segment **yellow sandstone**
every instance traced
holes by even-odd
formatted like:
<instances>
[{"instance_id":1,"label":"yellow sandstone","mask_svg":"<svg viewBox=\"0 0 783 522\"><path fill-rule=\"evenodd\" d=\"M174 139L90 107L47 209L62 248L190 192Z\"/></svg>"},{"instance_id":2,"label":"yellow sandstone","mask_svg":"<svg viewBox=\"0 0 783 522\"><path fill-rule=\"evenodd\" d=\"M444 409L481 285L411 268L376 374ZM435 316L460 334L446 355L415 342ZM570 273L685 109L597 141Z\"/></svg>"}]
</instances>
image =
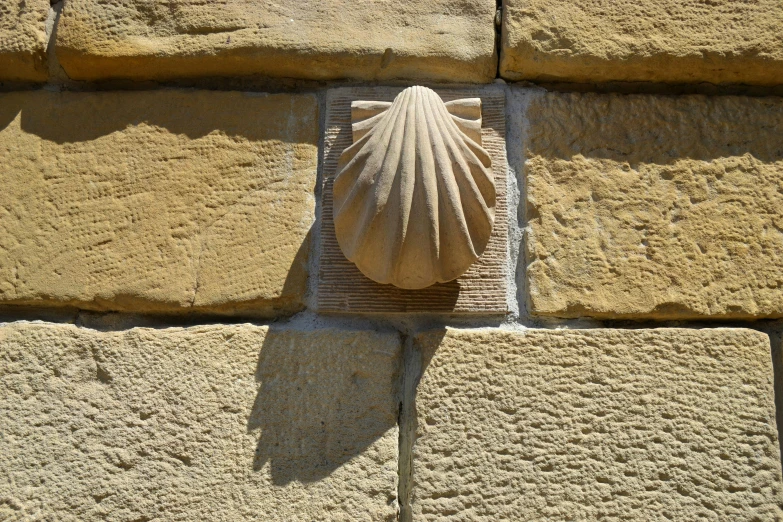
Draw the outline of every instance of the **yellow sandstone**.
<instances>
[{"instance_id":1,"label":"yellow sandstone","mask_svg":"<svg viewBox=\"0 0 783 522\"><path fill-rule=\"evenodd\" d=\"M0 81L31 81L36 82L45 81L48 76L48 71L46 59L47 38L46 29L46 22L49 12L50 4L48 0L27 0L23 1L5 0L0 0Z\"/></svg>"},{"instance_id":2,"label":"yellow sandstone","mask_svg":"<svg viewBox=\"0 0 783 522\"><path fill-rule=\"evenodd\" d=\"M58 30L57 55L67 74L73 79L92 80L107 78L156 79L186 77L259 75L322 80L348 78L365 80L414 79L473 82L489 82L495 77L497 61L494 24L495 0L366 1L342 0L308 0L277 2L250 0L223 0L216 2L173 0L165 3L142 0L120 0L107 4L94 0L69 0L65 5Z\"/></svg>"},{"instance_id":3,"label":"yellow sandstone","mask_svg":"<svg viewBox=\"0 0 783 522\"><path fill-rule=\"evenodd\" d=\"M783 146L779 135L783 125L783 102L780 98L627 96L582 94L543 94L528 92L526 108L525 168L528 225L526 267L530 311L538 315L659 318L748 318L783 317Z\"/></svg>"},{"instance_id":4,"label":"yellow sandstone","mask_svg":"<svg viewBox=\"0 0 783 522\"><path fill-rule=\"evenodd\" d=\"M398 334L324 329L311 332L245 325L155 329L138 328L108 333L67 325L19 323L0 327L0 470L0 519L7 520L256 520L392 521L396 520L397 470L397 390L400 344Z\"/></svg>"},{"instance_id":5,"label":"yellow sandstone","mask_svg":"<svg viewBox=\"0 0 783 522\"><path fill-rule=\"evenodd\" d=\"M0 304L72 305L96 310L240 312L270 316L302 309L310 229L313 221L318 132L317 102L313 95L281 95L163 90L152 92L61 93L37 92L0 94L0 254Z\"/></svg>"},{"instance_id":6,"label":"yellow sandstone","mask_svg":"<svg viewBox=\"0 0 783 522\"><path fill-rule=\"evenodd\" d=\"M413 452L413 520L489 521L494 520L602 520L606 521L675 520L776 520L783 517L779 502L783 492L777 435L769 337L753 330L721 329L586 330L529 330L521 332L482 330L440 330L419 335L414 342L422 357L423 372L416 397L418 427Z\"/></svg>"},{"instance_id":7,"label":"yellow sandstone","mask_svg":"<svg viewBox=\"0 0 783 522\"><path fill-rule=\"evenodd\" d=\"M628 81L683 83L701 82L774 85L781 84L783 79L783 4L778 0L739 1L735 0L504 0L500 73L503 78L517 80L587 82Z\"/></svg>"}]
</instances>

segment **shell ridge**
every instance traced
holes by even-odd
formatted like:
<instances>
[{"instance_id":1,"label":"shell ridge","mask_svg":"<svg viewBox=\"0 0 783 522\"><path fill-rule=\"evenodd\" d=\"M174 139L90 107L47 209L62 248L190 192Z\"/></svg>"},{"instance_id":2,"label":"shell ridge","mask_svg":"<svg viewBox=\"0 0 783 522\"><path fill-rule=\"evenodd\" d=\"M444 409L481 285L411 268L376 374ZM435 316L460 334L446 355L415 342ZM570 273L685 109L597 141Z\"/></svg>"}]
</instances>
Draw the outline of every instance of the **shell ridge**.
<instances>
[{"instance_id":1,"label":"shell ridge","mask_svg":"<svg viewBox=\"0 0 783 522\"><path fill-rule=\"evenodd\" d=\"M439 242L437 280L443 282L450 280L448 271L444 273L443 265L444 255L457 243L465 243L465 238L459 232L468 229L459 222L463 219L460 215L458 196L453 178L450 174L451 164L444 138L441 119L443 104L435 102L430 105L431 120L433 128L432 133L433 156L440 167L440 175L435 176L438 189L436 198L438 209L438 241ZM455 238L450 231L455 230L455 225L458 232ZM445 226L440 226L441 222ZM464 251L464 246L460 249Z\"/></svg>"},{"instance_id":2,"label":"shell ridge","mask_svg":"<svg viewBox=\"0 0 783 522\"><path fill-rule=\"evenodd\" d=\"M387 111L383 111L383 112L352 124L352 138L354 142L358 141L365 135L371 132L384 117Z\"/></svg>"},{"instance_id":3,"label":"shell ridge","mask_svg":"<svg viewBox=\"0 0 783 522\"><path fill-rule=\"evenodd\" d=\"M341 246L350 260L354 256L360 239L364 231L362 227L351 229L351 218L355 218L359 224L366 224L364 206L371 198L367 195L375 189L372 171L363 170L361 166L367 162L378 162L378 153L379 149L368 146L372 136L368 135L363 138L364 143L353 152L346 149L346 153L354 153L354 157L344 168L334 181L333 188L333 213L336 228L347 229L345 233L338 236L338 243L343 239Z\"/></svg>"},{"instance_id":4,"label":"shell ridge","mask_svg":"<svg viewBox=\"0 0 783 522\"><path fill-rule=\"evenodd\" d=\"M438 225L427 202L432 192L435 168L429 143L430 139L426 113L426 107L430 100L430 95L424 88L417 92L413 105L413 126L412 141L415 146L413 153L413 169L400 174L409 178L409 182L413 184L410 202L410 215L419 215L427 219L408 220L405 225L404 241L399 255L394 277L405 285L419 286L418 280L431 280L436 271L433 261L432 228Z\"/></svg>"},{"instance_id":5,"label":"shell ridge","mask_svg":"<svg viewBox=\"0 0 783 522\"><path fill-rule=\"evenodd\" d=\"M400 106L395 107L393 103L390 108L383 112L384 116L365 138L364 144L354 150L350 147L342 154L354 154L353 158L337 176L333 185L335 226L343 233L337 235L338 243L346 256L351 261L356 262L361 253L362 246L375 218L369 218L377 204L378 190L377 178L380 170L394 152L390 144L394 130L382 124L386 118L392 118L399 112ZM341 190L342 185L338 186L341 182L344 174L357 167L362 167L362 160L370 163L371 169L363 169L347 194ZM350 227L352 222L358 223L359 227Z\"/></svg>"},{"instance_id":6,"label":"shell ridge","mask_svg":"<svg viewBox=\"0 0 783 522\"><path fill-rule=\"evenodd\" d=\"M481 98L476 97L472 98L463 98L450 101L444 103L449 113L456 116L466 119L480 119L482 103Z\"/></svg>"},{"instance_id":7,"label":"shell ridge","mask_svg":"<svg viewBox=\"0 0 783 522\"><path fill-rule=\"evenodd\" d=\"M460 99L445 103L434 90L415 85L401 91L392 102L355 102L351 104L351 128L353 143L345 148L338 162L338 172L333 181L333 217L336 238L344 254L370 279L410 289L423 288L437 282L446 282L460 276L484 251L491 235L496 197L491 158L481 143L481 98Z\"/></svg>"},{"instance_id":8,"label":"shell ridge","mask_svg":"<svg viewBox=\"0 0 783 522\"><path fill-rule=\"evenodd\" d=\"M437 260L440 256L440 249L439 232L440 228L439 215L439 204L437 196L438 180L436 172L433 176L434 186L435 196L432 200L431 208L428 208L429 214L428 216L433 226L433 232L431 235L431 244L432 252ZM440 100L430 96L427 100L427 104L423 108L425 112L430 117L426 120L430 122L434 115L433 104ZM436 139L435 135L430 127L425 125L426 132L430 143ZM434 164L436 161L431 149L427 151Z\"/></svg>"},{"instance_id":9,"label":"shell ridge","mask_svg":"<svg viewBox=\"0 0 783 522\"><path fill-rule=\"evenodd\" d=\"M369 134L365 136L345 150L339 161L338 166L341 170L341 175L335 178L333 184L339 193L343 186L348 185L348 180L357 180L362 171L361 166L361 160L364 156L368 156L370 152L364 146L370 138Z\"/></svg>"},{"instance_id":10,"label":"shell ridge","mask_svg":"<svg viewBox=\"0 0 783 522\"><path fill-rule=\"evenodd\" d=\"M477 143L471 140L467 140L464 144L466 150L470 152L470 155L475 158L478 163L485 169L491 168L491 158L486 150L482 147L480 143Z\"/></svg>"},{"instance_id":11,"label":"shell ridge","mask_svg":"<svg viewBox=\"0 0 783 522\"><path fill-rule=\"evenodd\" d=\"M481 143L481 120L466 120L454 115L450 115L452 120L460 131L470 140L479 144Z\"/></svg>"},{"instance_id":12,"label":"shell ridge","mask_svg":"<svg viewBox=\"0 0 783 522\"><path fill-rule=\"evenodd\" d=\"M392 178L389 192L383 208L379 210L373 221L373 226L377 222L382 222L386 225L377 225L382 229L388 230L393 227L397 233L380 235L375 239L375 243L381 250L381 262L376 269L379 280L384 283L391 281L396 271L401 247L403 242L402 225L403 217L400 211L403 205L403 192L402 179L398 170ZM371 248L365 248L364 252L367 258L363 261L371 266L379 261L375 257L379 253ZM364 245L369 246L370 242ZM368 271L373 269L368 267Z\"/></svg>"},{"instance_id":13,"label":"shell ridge","mask_svg":"<svg viewBox=\"0 0 783 522\"><path fill-rule=\"evenodd\" d=\"M397 195L399 202L396 222L399 232L395 237L399 238L394 245L393 257L394 262L390 269L390 277L395 278L399 277L404 260L406 246L409 242L408 237L411 211L414 203L416 184L417 150L418 144L417 107L421 97L419 90L414 88L410 94L411 99L405 106L406 111L403 132L403 146L395 175L399 186Z\"/></svg>"},{"instance_id":14,"label":"shell ridge","mask_svg":"<svg viewBox=\"0 0 783 522\"><path fill-rule=\"evenodd\" d=\"M440 144L442 148L442 160L444 164L443 171L451 174L442 176L440 180L447 189L448 200L451 211L452 222L456 227L456 235L451 243L452 248L459 248L467 256L475 260L478 256L474 250L464 206L463 195L455 170L455 165L460 165L460 157L454 154L455 150L453 136L453 131L457 130L444 107L439 107L441 117L432 119L440 129Z\"/></svg>"},{"instance_id":15,"label":"shell ridge","mask_svg":"<svg viewBox=\"0 0 783 522\"><path fill-rule=\"evenodd\" d=\"M369 141L370 136L366 136L345 151L340 160L347 159L347 163L343 166L340 175L333 180L333 218L336 229L344 229L343 224L357 213L354 202L363 198L372 186L371 180L367 179L366 172L361 168L373 150L363 146ZM350 234L342 234L337 238L348 257L353 250L353 240L348 238L355 236L355 232Z\"/></svg>"},{"instance_id":16,"label":"shell ridge","mask_svg":"<svg viewBox=\"0 0 783 522\"><path fill-rule=\"evenodd\" d=\"M494 208L496 195L493 176L491 170L491 159L487 151L483 149L479 143L469 140L465 141L461 141L457 144L461 150L457 156L466 160L466 164L475 164L480 175L478 179L474 174L471 168L471 177L478 187L485 202Z\"/></svg>"},{"instance_id":17,"label":"shell ridge","mask_svg":"<svg viewBox=\"0 0 783 522\"><path fill-rule=\"evenodd\" d=\"M351 103L351 119L352 123L361 121L386 111L392 106L392 102L374 101L360 101L356 100Z\"/></svg>"},{"instance_id":18,"label":"shell ridge","mask_svg":"<svg viewBox=\"0 0 783 522\"><path fill-rule=\"evenodd\" d=\"M377 281L384 283L388 282L394 265L393 259L400 230L398 217L394 211L399 205L398 195L400 189L398 171L406 141L404 130L407 119L407 102L411 94L407 91L402 98L394 102L390 113L382 124L377 127L381 132L380 142L387 144L384 150L383 161L369 172L373 180L373 190L364 201L360 219L360 230L356 240L357 250L353 260L364 273L370 272ZM370 234L373 230L391 231L381 236Z\"/></svg>"},{"instance_id":19,"label":"shell ridge","mask_svg":"<svg viewBox=\"0 0 783 522\"><path fill-rule=\"evenodd\" d=\"M497 196L495 187L493 174L491 169L491 161L487 155L487 161L490 165L485 165L480 155L475 154L476 151L469 146L464 152L469 158L475 159L476 171L473 173L472 178L479 190L488 207L494 211ZM482 148L477 151L485 153Z\"/></svg>"},{"instance_id":20,"label":"shell ridge","mask_svg":"<svg viewBox=\"0 0 783 522\"><path fill-rule=\"evenodd\" d=\"M368 172L368 179L372 180L372 190L367 198L363 202L360 221L363 225L357 238L358 249L360 249L360 257L357 262L367 263L366 257L372 258L374 254L365 251L373 249L367 244L369 231L377 227L383 228L380 223L388 225L389 217L386 211L389 197L393 195L396 182L396 174L397 168L389 168L398 165L404 145L404 136L400 132L398 126L405 123L405 102L409 92L399 103L396 99L382 124L376 127L380 133L378 140L387 146L377 150L382 151L383 159ZM389 248L388 241L382 241L379 246L384 250ZM388 274L389 266L381 271ZM386 280L388 275L378 276ZM396 223L392 222L392 225L396 228Z\"/></svg>"},{"instance_id":21,"label":"shell ridge","mask_svg":"<svg viewBox=\"0 0 783 522\"><path fill-rule=\"evenodd\" d=\"M463 222L467 229L467 239L470 243L471 253L477 258L483 253L489 238L494 220L494 215L489 213L487 202L478 186L470 160L463 153L464 141L455 140L453 134L448 134L448 146L450 150L450 155L454 162L452 170L458 189L461 203L460 209L463 213ZM454 124L452 130L457 133L461 132ZM480 167L481 163L475 162L475 166ZM494 204L494 190L492 200Z\"/></svg>"},{"instance_id":22,"label":"shell ridge","mask_svg":"<svg viewBox=\"0 0 783 522\"><path fill-rule=\"evenodd\" d=\"M432 107L434 115L432 120L433 133L436 138L433 142L433 149L440 167L437 179L438 184L439 220L442 225L440 229L439 240L442 248L439 260L438 280L442 282L449 281L463 272L475 259L467 233L468 229L464 222L458 190L452 170L452 159L446 142L448 138L448 127L444 126L443 115L445 111L442 104L436 104Z\"/></svg>"},{"instance_id":23,"label":"shell ridge","mask_svg":"<svg viewBox=\"0 0 783 522\"><path fill-rule=\"evenodd\" d=\"M458 143L450 138L448 145L453 162L454 168L452 169L455 177L460 184L461 189L460 192L461 197L469 196L471 200L480 201L482 205L486 205L486 199L479 187L473 168L471 168L471 162L475 166L481 166L476 162L469 161L470 158L465 158L462 150ZM483 169L477 167L478 172L483 174ZM494 200L494 193L491 198Z\"/></svg>"},{"instance_id":24,"label":"shell ridge","mask_svg":"<svg viewBox=\"0 0 783 522\"><path fill-rule=\"evenodd\" d=\"M488 169L491 164L491 159L486 151L477 143L472 140L454 140L450 134L450 146L455 150L452 150L453 157L458 161L464 173L469 173L469 175L465 175L465 180L469 182L470 186L478 189L485 204L490 201L493 207L496 195L495 192L494 181L489 174ZM450 114L453 125L451 129L454 133L464 135L465 134L454 121L455 116ZM476 179L471 168L471 164L475 164L482 175L480 180ZM480 185L484 185L484 190L481 190ZM469 161L472 159L476 161Z\"/></svg>"},{"instance_id":25,"label":"shell ridge","mask_svg":"<svg viewBox=\"0 0 783 522\"><path fill-rule=\"evenodd\" d=\"M445 104L446 108L452 119L460 130L480 146L481 144L481 127L482 123L481 108L481 98L469 98L467 99L454 100Z\"/></svg>"}]
</instances>

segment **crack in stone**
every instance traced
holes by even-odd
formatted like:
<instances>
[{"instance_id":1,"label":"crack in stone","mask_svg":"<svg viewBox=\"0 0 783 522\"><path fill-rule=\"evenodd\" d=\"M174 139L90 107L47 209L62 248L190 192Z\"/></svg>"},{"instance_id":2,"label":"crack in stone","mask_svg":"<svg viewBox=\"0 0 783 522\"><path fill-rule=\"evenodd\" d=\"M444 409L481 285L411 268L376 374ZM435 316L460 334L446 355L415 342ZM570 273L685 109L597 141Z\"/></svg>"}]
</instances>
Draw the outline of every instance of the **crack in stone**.
<instances>
[{"instance_id":1,"label":"crack in stone","mask_svg":"<svg viewBox=\"0 0 783 522\"><path fill-rule=\"evenodd\" d=\"M420 354L413 344L413 337L405 332L400 332L403 348L403 366L398 418L399 434L398 459L398 521L403 522L412 522L411 501L411 496L413 488L412 468L413 464L413 447L415 440L417 422L415 406L415 399L416 389L421 373L421 359Z\"/></svg>"}]
</instances>

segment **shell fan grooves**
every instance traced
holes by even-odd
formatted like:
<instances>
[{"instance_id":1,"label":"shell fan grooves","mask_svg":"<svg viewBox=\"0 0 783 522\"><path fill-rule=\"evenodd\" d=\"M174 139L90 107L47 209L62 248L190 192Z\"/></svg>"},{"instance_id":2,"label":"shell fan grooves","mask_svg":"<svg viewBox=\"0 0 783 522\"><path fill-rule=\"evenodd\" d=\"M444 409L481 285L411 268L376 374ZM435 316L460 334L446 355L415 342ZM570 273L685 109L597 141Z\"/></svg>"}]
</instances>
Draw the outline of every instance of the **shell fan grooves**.
<instances>
[{"instance_id":1,"label":"shell fan grooves","mask_svg":"<svg viewBox=\"0 0 783 522\"><path fill-rule=\"evenodd\" d=\"M338 242L347 259L353 262L364 275L377 282L407 289L421 289L436 283L450 281L462 275L483 252L488 243L493 228L496 194L490 157L481 145L481 101L477 97L444 103L432 89L416 86L405 89L391 102L356 101L351 105L353 144L342 152L333 186L335 231Z\"/></svg>"}]
</instances>

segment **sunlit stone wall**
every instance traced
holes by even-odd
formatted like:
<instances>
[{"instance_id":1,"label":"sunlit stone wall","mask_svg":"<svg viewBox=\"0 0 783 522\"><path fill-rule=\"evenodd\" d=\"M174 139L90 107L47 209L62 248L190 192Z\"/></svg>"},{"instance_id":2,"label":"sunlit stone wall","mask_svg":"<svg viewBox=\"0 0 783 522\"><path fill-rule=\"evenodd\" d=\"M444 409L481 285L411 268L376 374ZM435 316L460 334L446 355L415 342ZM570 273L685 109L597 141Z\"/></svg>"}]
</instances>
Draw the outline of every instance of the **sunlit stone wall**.
<instances>
[{"instance_id":1,"label":"sunlit stone wall","mask_svg":"<svg viewBox=\"0 0 783 522\"><path fill-rule=\"evenodd\" d=\"M644 0L611 2L542 0L315 1L67 0L56 2L0 0L0 520L199 520L454 520L783 520L783 486L777 421L783 395L783 6L778 2ZM482 100L481 132L502 198L488 252L463 279L422 290L402 291L364 280L342 256L333 236L331 182L341 151L350 143L351 99L389 100L411 84L429 86L445 101L472 96Z\"/></svg>"}]
</instances>

